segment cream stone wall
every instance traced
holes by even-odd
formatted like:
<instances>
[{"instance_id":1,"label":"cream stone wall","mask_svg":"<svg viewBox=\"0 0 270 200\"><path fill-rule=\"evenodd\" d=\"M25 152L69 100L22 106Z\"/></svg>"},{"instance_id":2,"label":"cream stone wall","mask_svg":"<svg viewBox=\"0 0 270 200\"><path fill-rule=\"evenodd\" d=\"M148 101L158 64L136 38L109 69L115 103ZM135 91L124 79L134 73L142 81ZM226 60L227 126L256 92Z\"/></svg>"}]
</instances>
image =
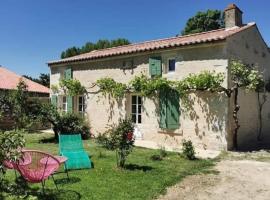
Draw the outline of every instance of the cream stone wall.
<instances>
[{"instance_id":1,"label":"cream stone wall","mask_svg":"<svg viewBox=\"0 0 270 200\"><path fill-rule=\"evenodd\" d=\"M199 45L195 47L179 48L171 50L142 54L133 56L117 57L95 61L91 61L84 63L78 63L71 65L61 65L51 66L51 84L57 84L60 77L66 67L72 67L73 71L73 78L78 79L87 89L90 93L87 96L87 103L86 113L92 128L92 132L97 135L100 132L105 131L108 125L117 122L119 118L129 116L131 112L131 100L130 95L118 102L112 99L104 98L101 94L97 93L98 87L91 87L99 78L110 77L119 82L127 83L137 75L144 74L149 75L149 71L148 60L150 56L162 56L162 62L163 76L171 80L179 80L187 76L192 73L198 73L205 70L220 72L224 73L226 79L222 85L227 86L227 70L228 62L226 58L226 49L224 43L217 43L208 45ZM201 93L191 94L186 104L180 99L181 105L180 128L174 131L162 130L159 127L159 116L158 112L159 108L159 103L158 98L151 99L143 98L142 123L136 125L143 135L142 140L155 142L163 146L169 146L176 149L181 148L181 143L182 139L191 139L195 145L197 149L214 150L222 150L227 149L226 135L228 122L227 113L228 100L225 96L207 92ZM176 58L176 71L172 73L167 72L169 58ZM123 61L133 61L133 69L123 69ZM76 102L75 107L77 108Z\"/></svg>"},{"instance_id":2,"label":"cream stone wall","mask_svg":"<svg viewBox=\"0 0 270 200\"><path fill-rule=\"evenodd\" d=\"M267 46L263 40L256 26L253 27L241 32L237 34L228 39L227 44L227 51L229 59L237 59L241 60L245 63L256 66L258 66L258 68L263 74L265 81L270 80L270 54ZM261 145L266 146L266 142L268 137L270 133L269 118L270 108L269 101L270 103L269 93L268 95L268 99L266 103L263 108L263 135L265 136L264 141L258 142L256 137L258 132L258 106L257 93L253 92L247 94L242 90L239 95L239 102L240 106L239 117L239 121L240 125L238 141L240 149L246 149L255 148ZM228 139L229 149L233 148L232 147L232 137L233 121L232 117L233 105L232 97L231 99L229 108L230 123Z\"/></svg>"}]
</instances>

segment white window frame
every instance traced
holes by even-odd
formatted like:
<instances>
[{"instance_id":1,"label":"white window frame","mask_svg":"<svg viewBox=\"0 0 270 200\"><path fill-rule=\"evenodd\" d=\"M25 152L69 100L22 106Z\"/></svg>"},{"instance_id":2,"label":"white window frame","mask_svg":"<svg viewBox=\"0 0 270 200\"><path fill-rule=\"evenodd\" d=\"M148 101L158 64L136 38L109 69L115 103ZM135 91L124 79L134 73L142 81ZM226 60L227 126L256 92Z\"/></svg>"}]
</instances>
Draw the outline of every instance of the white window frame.
<instances>
[{"instance_id":1,"label":"white window frame","mask_svg":"<svg viewBox=\"0 0 270 200\"><path fill-rule=\"evenodd\" d=\"M62 110L63 112L67 112L67 96L62 96ZM64 100L65 98L65 102Z\"/></svg>"},{"instance_id":2,"label":"white window frame","mask_svg":"<svg viewBox=\"0 0 270 200\"><path fill-rule=\"evenodd\" d=\"M131 95L131 116L135 115L136 117L135 122L133 121L133 117L132 120L135 124L141 124L142 122L142 97L138 95ZM136 110L134 114L132 108L135 104L136 108ZM134 104L132 101L133 97L136 97L136 101ZM141 103L139 104L139 98L141 98ZM139 123L139 116L141 117L141 121ZM139 114L139 107L140 105L140 111L141 111Z\"/></svg>"},{"instance_id":3,"label":"white window frame","mask_svg":"<svg viewBox=\"0 0 270 200\"><path fill-rule=\"evenodd\" d=\"M175 57L171 57L167 59L167 69L168 73L175 73L176 69L176 58ZM169 66L170 60L175 60L175 66L174 71L170 71Z\"/></svg>"},{"instance_id":4,"label":"white window frame","mask_svg":"<svg viewBox=\"0 0 270 200\"><path fill-rule=\"evenodd\" d=\"M84 114L85 112L86 105L85 102L85 96L78 96L78 101L77 99L78 104L78 108L77 109L79 113ZM81 105L80 101L80 97L81 98L83 99L83 103ZM82 111L80 111L80 106L82 106Z\"/></svg>"}]
</instances>

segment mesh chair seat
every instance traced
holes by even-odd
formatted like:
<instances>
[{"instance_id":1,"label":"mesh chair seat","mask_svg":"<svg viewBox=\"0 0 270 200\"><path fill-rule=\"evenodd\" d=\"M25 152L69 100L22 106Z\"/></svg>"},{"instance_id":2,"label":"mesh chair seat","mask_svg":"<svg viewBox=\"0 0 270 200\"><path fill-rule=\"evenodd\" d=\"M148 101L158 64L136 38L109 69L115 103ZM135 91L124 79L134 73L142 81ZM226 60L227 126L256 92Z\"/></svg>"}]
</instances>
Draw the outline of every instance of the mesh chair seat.
<instances>
[{"instance_id":1,"label":"mesh chair seat","mask_svg":"<svg viewBox=\"0 0 270 200\"><path fill-rule=\"evenodd\" d=\"M61 156L64 156L68 158L67 163L66 161L65 168L68 169L76 169L91 168L91 162L89 156L84 149L82 141L81 136L80 134L74 134L70 135L64 134L60 134L59 137L59 152Z\"/></svg>"}]
</instances>

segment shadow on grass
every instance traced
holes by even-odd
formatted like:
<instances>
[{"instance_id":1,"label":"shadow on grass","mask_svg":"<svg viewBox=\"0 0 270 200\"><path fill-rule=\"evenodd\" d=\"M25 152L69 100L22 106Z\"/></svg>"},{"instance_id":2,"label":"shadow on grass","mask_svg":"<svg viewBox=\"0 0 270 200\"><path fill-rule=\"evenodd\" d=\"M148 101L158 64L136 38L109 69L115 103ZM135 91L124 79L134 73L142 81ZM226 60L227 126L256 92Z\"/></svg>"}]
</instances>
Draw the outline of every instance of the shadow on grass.
<instances>
[{"instance_id":1,"label":"shadow on grass","mask_svg":"<svg viewBox=\"0 0 270 200\"><path fill-rule=\"evenodd\" d=\"M49 137L51 138L44 138L39 141L39 143L46 143L44 144L49 143L55 143L55 144L59 142L53 137Z\"/></svg>"},{"instance_id":2,"label":"shadow on grass","mask_svg":"<svg viewBox=\"0 0 270 200\"><path fill-rule=\"evenodd\" d=\"M153 169L153 167L149 166L142 166L135 164L128 164L124 166L124 169L133 171L136 170L145 171L143 172L149 171Z\"/></svg>"},{"instance_id":3,"label":"shadow on grass","mask_svg":"<svg viewBox=\"0 0 270 200\"><path fill-rule=\"evenodd\" d=\"M62 185L63 184L71 184L76 183L81 181L81 179L77 177L70 177L69 179L67 178L55 179L56 184Z\"/></svg>"},{"instance_id":4,"label":"shadow on grass","mask_svg":"<svg viewBox=\"0 0 270 200\"><path fill-rule=\"evenodd\" d=\"M75 191L71 190L65 190L49 189L45 187L45 191L43 194L42 189L40 184L40 187L33 188L29 187L28 183L24 180L21 178L16 178L16 183L12 184L5 180L3 180L0 186L0 190L1 192L0 197L3 196L2 192L6 193L9 197L9 195L16 196L20 199L28 199L35 198L43 200L55 200L72 199L77 200L81 199L81 194Z\"/></svg>"}]
</instances>

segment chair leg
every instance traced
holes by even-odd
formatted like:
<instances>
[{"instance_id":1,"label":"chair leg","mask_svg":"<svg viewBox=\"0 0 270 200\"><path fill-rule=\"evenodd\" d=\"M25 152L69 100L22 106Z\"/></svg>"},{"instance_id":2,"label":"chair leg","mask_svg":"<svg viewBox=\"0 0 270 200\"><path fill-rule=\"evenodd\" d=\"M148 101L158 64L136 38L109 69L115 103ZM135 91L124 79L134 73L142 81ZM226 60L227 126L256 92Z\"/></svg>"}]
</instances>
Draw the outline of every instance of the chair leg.
<instances>
[{"instance_id":1,"label":"chair leg","mask_svg":"<svg viewBox=\"0 0 270 200\"><path fill-rule=\"evenodd\" d=\"M45 188L44 190L45 186L45 180L42 180L41 185L42 183L42 190L44 196L45 194Z\"/></svg>"},{"instance_id":2,"label":"chair leg","mask_svg":"<svg viewBox=\"0 0 270 200\"><path fill-rule=\"evenodd\" d=\"M56 187L57 191L59 191L58 187L56 183L53 175L51 176Z\"/></svg>"},{"instance_id":3,"label":"chair leg","mask_svg":"<svg viewBox=\"0 0 270 200\"><path fill-rule=\"evenodd\" d=\"M66 166L66 162L65 165L65 170L68 180L70 180L67 167Z\"/></svg>"},{"instance_id":4,"label":"chair leg","mask_svg":"<svg viewBox=\"0 0 270 200\"><path fill-rule=\"evenodd\" d=\"M16 181L18 177L17 176L16 170L14 168L15 176Z\"/></svg>"}]
</instances>

